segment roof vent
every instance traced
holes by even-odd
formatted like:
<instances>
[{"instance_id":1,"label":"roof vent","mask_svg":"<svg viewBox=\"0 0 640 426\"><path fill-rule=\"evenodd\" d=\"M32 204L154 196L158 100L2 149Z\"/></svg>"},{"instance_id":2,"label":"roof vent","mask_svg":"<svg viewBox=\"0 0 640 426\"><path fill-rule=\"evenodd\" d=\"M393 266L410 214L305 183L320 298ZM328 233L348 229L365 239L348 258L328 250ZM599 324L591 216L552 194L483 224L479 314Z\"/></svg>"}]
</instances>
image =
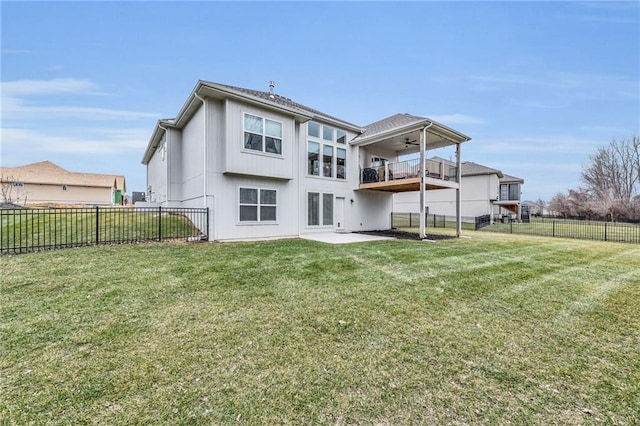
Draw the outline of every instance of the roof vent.
<instances>
[{"instance_id":1,"label":"roof vent","mask_svg":"<svg viewBox=\"0 0 640 426\"><path fill-rule=\"evenodd\" d=\"M269 86L270 90L269 92L269 96L271 99L275 99L274 93L275 83L274 81L270 81Z\"/></svg>"}]
</instances>

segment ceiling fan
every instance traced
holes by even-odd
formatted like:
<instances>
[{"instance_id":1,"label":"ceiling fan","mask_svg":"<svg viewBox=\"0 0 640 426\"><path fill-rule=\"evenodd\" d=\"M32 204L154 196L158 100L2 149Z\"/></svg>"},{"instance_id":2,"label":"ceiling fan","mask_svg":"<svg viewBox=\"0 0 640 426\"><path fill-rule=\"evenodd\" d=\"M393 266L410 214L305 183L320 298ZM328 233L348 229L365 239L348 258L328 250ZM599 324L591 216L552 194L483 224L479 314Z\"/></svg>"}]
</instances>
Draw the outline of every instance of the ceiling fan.
<instances>
[{"instance_id":1,"label":"ceiling fan","mask_svg":"<svg viewBox=\"0 0 640 426\"><path fill-rule=\"evenodd\" d=\"M418 146L417 140L410 141L410 139L409 138L405 138L405 148L408 148L409 145L414 145Z\"/></svg>"}]
</instances>

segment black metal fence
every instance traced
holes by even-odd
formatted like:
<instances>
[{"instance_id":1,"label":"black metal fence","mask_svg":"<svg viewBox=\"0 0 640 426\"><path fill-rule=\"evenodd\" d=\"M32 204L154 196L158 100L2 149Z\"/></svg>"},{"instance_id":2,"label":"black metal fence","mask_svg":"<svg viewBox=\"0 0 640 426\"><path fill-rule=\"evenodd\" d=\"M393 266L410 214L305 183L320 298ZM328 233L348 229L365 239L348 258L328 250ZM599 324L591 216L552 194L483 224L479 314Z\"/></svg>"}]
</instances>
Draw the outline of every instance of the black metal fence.
<instances>
[{"instance_id":1,"label":"black metal fence","mask_svg":"<svg viewBox=\"0 0 640 426\"><path fill-rule=\"evenodd\" d=\"M13 254L44 250L92 245L152 241L161 241L173 239L206 239L209 220L209 213L207 208L176 208L156 207L150 208L94 207L88 208L9 209L0 211L0 254Z\"/></svg>"},{"instance_id":2,"label":"black metal fence","mask_svg":"<svg viewBox=\"0 0 640 426\"><path fill-rule=\"evenodd\" d=\"M391 228L418 228L420 220L420 213L391 213ZM439 228L456 228L456 219L452 216L430 214L426 214L426 227ZM462 225L462 229L471 230L477 229L477 218L473 217L466 217L461 217Z\"/></svg>"},{"instance_id":3,"label":"black metal fence","mask_svg":"<svg viewBox=\"0 0 640 426\"><path fill-rule=\"evenodd\" d=\"M531 217L528 223L511 222L509 223L496 223L483 229L483 231L502 232L506 233L558 237L591 240L636 243L640 243L640 224L636 224L615 222L606 222L582 220L550 219Z\"/></svg>"}]
</instances>

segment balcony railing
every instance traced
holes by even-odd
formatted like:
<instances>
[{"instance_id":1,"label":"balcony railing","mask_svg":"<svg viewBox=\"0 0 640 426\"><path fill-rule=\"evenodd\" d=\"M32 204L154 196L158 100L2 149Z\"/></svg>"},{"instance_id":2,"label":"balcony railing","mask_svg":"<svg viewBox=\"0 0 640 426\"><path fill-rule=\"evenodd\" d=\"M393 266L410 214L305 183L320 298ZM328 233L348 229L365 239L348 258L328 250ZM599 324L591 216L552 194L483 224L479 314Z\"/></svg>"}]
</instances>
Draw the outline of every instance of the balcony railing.
<instances>
[{"instance_id":1,"label":"balcony railing","mask_svg":"<svg viewBox=\"0 0 640 426\"><path fill-rule=\"evenodd\" d=\"M403 179L420 178L421 174L420 159L413 159L404 161L392 163L387 163L383 166L373 167L361 168L360 179L360 183L364 184L368 183L385 182L399 180ZM452 181L457 182L457 167L448 164L442 161L425 160L426 170L426 177L448 181Z\"/></svg>"}]
</instances>

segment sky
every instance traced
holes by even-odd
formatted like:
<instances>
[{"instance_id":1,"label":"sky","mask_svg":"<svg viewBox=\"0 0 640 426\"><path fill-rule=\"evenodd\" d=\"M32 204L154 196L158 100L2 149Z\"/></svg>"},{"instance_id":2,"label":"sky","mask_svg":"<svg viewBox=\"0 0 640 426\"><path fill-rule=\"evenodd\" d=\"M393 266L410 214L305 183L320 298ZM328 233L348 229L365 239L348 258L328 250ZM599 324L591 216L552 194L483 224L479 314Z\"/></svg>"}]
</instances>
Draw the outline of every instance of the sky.
<instances>
[{"instance_id":1,"label":"sky","mask_svg":"<svg viewBox=\"0 0 640 426\"><path fill-rule=\"evenodd\" d=\"M640 135L640 2L515 1L372 2L0 2L1 27L1 131L0 166L11 167L48 160L70 171L126 175L128 193L146 189L146 167L140 163L157 119L175 117L199 79L265 91L272 79L279 95L361 126L400 112L429 117L473 138L462 146L462 158L524 179L522 199L548 201L557 193L580 186L580 172L594 152L612 141Z\"/></svg>"}]
</instances>

